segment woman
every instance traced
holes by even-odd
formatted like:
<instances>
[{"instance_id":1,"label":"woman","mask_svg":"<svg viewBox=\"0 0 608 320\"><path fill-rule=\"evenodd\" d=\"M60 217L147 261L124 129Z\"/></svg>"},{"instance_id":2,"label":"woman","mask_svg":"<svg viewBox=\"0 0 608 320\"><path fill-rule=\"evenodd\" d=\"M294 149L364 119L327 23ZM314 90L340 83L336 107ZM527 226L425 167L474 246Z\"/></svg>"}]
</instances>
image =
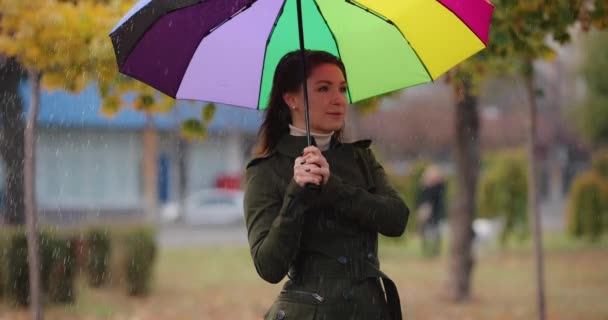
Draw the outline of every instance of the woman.
<instances>
[{"instance_id":1,"label":"woman","mask_svg":"<svg viewBox=\"0 0 608 320\"><path fill-rule=\"evenodd\" d=\"M440 223L444 216L445 208L444 200L445 186L445 181L441 169L435 165L429 165L425 170L421 178L422 189L417 201L418 205L416 212L417 219L421 240L422 255L429 257L433 257L439 255L441 250L441 242Z\"/></svg>"},{"instance_id":2,"label":"woman","mask_svg":"<svg viewBox=\"0 0 608 320\"><path fill-rule=\"evenodd\" d=\"M304 129L305 125L300 52L296 51L284 56L277 66L265 119L259 133L255 159L246 167L245 216L251 253L258 274L269 283L278 283L287 275L289 279L277 299L266 314L266 319L366 319L402 319L398 294L393 282L378 269L377 244L378 233L394 237L400 236L404 231L409 213L408 208L389 184L382 167L375 159L369 148L370 141L343 143L341 137L348 106L347 89L344 66L338 58L323 51L306 51L310 125L314 145L308 147Z\"/></svg>"}]
</instances>

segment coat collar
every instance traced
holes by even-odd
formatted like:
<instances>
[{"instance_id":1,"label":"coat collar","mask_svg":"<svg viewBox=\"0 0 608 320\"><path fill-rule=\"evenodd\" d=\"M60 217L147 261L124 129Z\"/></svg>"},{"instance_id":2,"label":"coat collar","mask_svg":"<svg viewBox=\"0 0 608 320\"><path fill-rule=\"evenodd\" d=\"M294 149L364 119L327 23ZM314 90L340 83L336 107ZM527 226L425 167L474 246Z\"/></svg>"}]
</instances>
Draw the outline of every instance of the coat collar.
<instances>
[{"instance_id":1,"label":"coat collar","mask_svg":"<svg viewBox=\"0 0 608 320\"><path fill-rule=\"evenodd\" d=\"M276 147L276 151L283 154L293 158L297 158L302 154L302 150L307 147L307 136L294 136L289 134L285 134L279 141ZM312 141L312 145L316 145L315 138L311 136ZM332 139L332 145L333 143L333 137Z\"/></svg>"}]
</instances>

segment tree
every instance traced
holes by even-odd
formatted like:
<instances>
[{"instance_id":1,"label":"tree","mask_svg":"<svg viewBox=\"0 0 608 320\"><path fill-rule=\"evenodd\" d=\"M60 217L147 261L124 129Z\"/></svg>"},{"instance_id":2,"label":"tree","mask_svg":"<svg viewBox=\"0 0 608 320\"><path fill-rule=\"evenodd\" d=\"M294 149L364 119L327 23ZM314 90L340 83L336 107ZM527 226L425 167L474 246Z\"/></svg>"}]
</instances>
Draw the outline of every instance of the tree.
<instances>
[{"instance_id":1,"label":"tree","mask_svg":"<svg viewBox=\"0 0 608 320\"><path fill-rule=\"evenodd\" d=\"M143 84L118 76L110 40L107 34L124 13L133 5L133 1L105 0L49 0L45 2L0 0L0 53L14 60L26 70L31 86L31 103L28 114L28 123L25 130L24 171L25 214L28 226L28 248L30 275L32 315L34 319L41 319L38 260L37 219L35 196L35 149L36 123L39 107L40 89L44 88L48 90L59 89L77 92L93 81L97 83L104 99L104 110L109 115L122 107L130 106L151 114L160 110L170 109L173 105L172 99L161 96L149 87L143 88ZM147 198L151 199L156 196L156 179L151 177L149 173L155 174L155 157L144 157L147 186L152 186L146 190ZM155 155L156 136L153 129L149 124L146 129L146 150ZM184 125L184 131L193 136L201 136L200 129L204 129L203 122L196 122L197 126L192 126L192 120L189 126ZM206 108L203 121L212 117L213 107ZM123 95L130 95L132 103L126 105Z\"/></svg>"},{"instance_id":2,"label":"tree","mask_svg":"<svg viewBox=\"0 0 608 320\"><path fill-rule=\"evenodd\" d=\"M103 56L103 44L98 36L99 31L109 28L110 18L114 16L113 9L117 6L96 1L68 1L50 0L42 2L0 0L0 10L2 14L0 22L0 53L18 62L27 72L31 87L31 99L24 139L24 202L28 244L28 262L30 281L30 304L33 319L41 319L39 253L37 217L35 173L36 125L39 111L40 91L42 87L66 89L70 91L78 91L84 87L96 73L105 68L97 64Z\"/></svg>"},{"instance_id":3,"label":"tree","mask_svg":"<svg viewBox=\"0 0 608 320\"><path fill-rule=\"evenodd\" d=\"M472 253L472 245L473 235L472 224L475 213L475 202L477 190L477 184L479 173L480 153L479 130L479 114L477 105L480 97L477 92L478 80L474 72L468 70L477 63L473 60L464 64L452 71L448 79L453 85L456 103L454 145L454 159L456 163L456 190L455 201L450 211L450 224L451 236L449 248L449 258L448 297L451 301L460 302L468 301L470 294L471 275L474 267L474 261Z\"/></svg>"},{"instance_id":4,"label":"tree","mask_svg":"<svg viewBox=\"0 0 608 320\"><path fill-rule=\"evenodd\" d=\"M474 264L471 252L472 233L471 226L472 219L475 215L474 201L476 197L479 166L479 118L477 107L480 80L492 73L498 74L510 71L524 76L531 104L530 132L534 134L536 119L535 90L533 82L533 60L549 56L552 52L545 42L550 35L560 43L569 40L568 28L580 19L585 25L606 26L606 6L603 1L563 0L549 2L542 0L520 1L494 0L495 8L490 35L489 47L456 68L448 79L454 86L457 108L456 116L454 153L457 169L458 194L450 217L452 240L450 246L449 296L454 301L466 301L470 295L470 279ZM542 258L540 254L540 242L536 241L538 283L540 300L539 311L540 317L544 319L544 298L542 278ZM532 194L529 198L529 207L537 208L536 197ZM529 173L529 185L535 185L534 176ZM540 224L539 220L535 219L534 228L538 230ZM529 165L530 172L534 172L534 165ZM530 146L530 154L535 149ZM538 213L537 209L529 211ZM531 141L535 141L531 133Z\"/></svg>"},{"instance_id":5,"label":"tree","mask_svg":"<svg viewBox=\"0 0 608 320\"><path fill-rule=\"evenodd\" d=\"M4 193L4 199L0 210L4 210L4 222L10 225L21 225L25 224L24 209L23 167L24 147L24 129L25 125L22 116L23 112L23 108L19 93L18 87L23 75L23 70L16 60L11 58L2 57L0 60L0 95L1 107L0 118L0 157L4 160L6 176L4 181L5 189L0 191Z\"/></svg>"},{"instance_id":6,"label":"tree","mask_svg":"<svg viewBox=\"0 0 608 320\"><path fill-rule=\"evenodd\" d=\"M553 49L549 46L547 40L551 38L561 44L570 41L570 29L576 22L581 21L584 27L589 25L604 26L608 15L606 1L594 0L562 0L549 2L542 0L533 0L522 2L516 2L505 0L494 0L495 5L499 8L493 27L496 31L494 51L499 59L510 62L510 71L519 75L523 78L530 109L528 148L528 210L533 219L534 241L538 295L538 309L539 319L545 319L544 278L541 219L537 199L537 165L536 152L537 117L538 113L536 99L539 91L534 81L535 70L534 65L534 60L551 58L555 54Z\"/></svg>"},{"instance_id":7,"label":"tree","mask_svg":"<svg viewBox=\"0 0 608 320\"><path fill-rule=\"evenodd\" d=\"M608 54L608 31L602 32L593 32L589 34L589 38L585 40L586 55L582 73L587 85L587 96L583 105L580 109L576 111L577 124L579 129L590 145L596 147L608 144Z\"/></svg>"}]
</instances>

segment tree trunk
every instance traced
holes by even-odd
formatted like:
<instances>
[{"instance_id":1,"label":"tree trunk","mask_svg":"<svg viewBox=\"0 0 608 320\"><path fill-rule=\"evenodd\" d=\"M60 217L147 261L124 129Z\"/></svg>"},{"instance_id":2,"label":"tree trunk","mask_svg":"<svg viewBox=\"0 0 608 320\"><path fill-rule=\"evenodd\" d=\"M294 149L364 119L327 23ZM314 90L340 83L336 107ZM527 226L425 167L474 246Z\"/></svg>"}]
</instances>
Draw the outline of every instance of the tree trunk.
<instances>
[{"instance_id":1,"label":"tree trunk","mask_svg":"<svg viewBox=\"0 0 608 320\"><path fill-rule=\"evenodd\" d=\"M457 168L457 192L454 206L451 211L450 222L451 238L449 252L448 298L454 302L465 302L471 297L471 276L474 265L474 261L472 253L472 245L473 235L472 224L476 208L475 203L480 160L479 141L479 117L477 107L478 97L471 93L472 85L469 77L455 82L455 91L457 99L455 118L455 144L454 155Z\"/></svg>"},{"instance_id":2,"label":"tree trunk","mask_svg":"<svg viewBox=\"0 0 608 320\"><path fill-rule=\"evenodd\" d=\"M147 115L147 123L143 133L143 156L142 163L143 167L144 183L145 218L148 223L156 224L158 221L158 139L156 128L154 126L152 115Z\"/></svg>"},{"instance_id":3,"label":"tree trunk","mask_svg":"<svg viewBox=\"0 0 608 320\"><path fill-rule=\"evenodd\" d=\"M533 76L534 76L534 67L531 61L528 61L526 65L525 84L529 100L530 116L528 130L528 203L528 211L531 216L534 239L534 246L536 270L537 298L537 305L538 319L544 320L546 316L545 311L544 274L542 240L541 218L538 203L536 171L537 164L536 157L536 134L537 118L536 93Z\"/></svg>"},{"instance_id":4,"label":"tree trunk","mask_svg":"<svg viewBox=\"0 0 608 320\"><path fill-rule=\"evenodd\" d=\"M36 146L36 131L40 102L40 84L41 76L40 72L29 70L29 79L31 83L31 103L25 133L24 183L25 207L25 213L27 228L28 256L28 261L30 284L30 307L32 319L39 320L43 318L41 307L39 246L37 229L38 229L36 197L36 160L35 156Z\"/></svg>"},{"instance_id":5,"label":"tree trunk","mask_svg":"<svg viewBox=\"0 0 608 320\"><path fill-rule=\"evenodd\" d=\"M180 136L178 131L176 135L177 145L177 155L178 177L177 188L178 210L178 219L181 219L184 206L185 206L185 199L187 195L188 181L188 164L190 145L184 138Z\"/></svg>"},{"instance_id":6,"label":"tree trunk","mask_svg":"<svg viewBox=\"0 0 608 320\"><path fill-rule=\"evenodd\" d=\"M23 71L17 62L13 59L2 58L0 62L0 100L2 104L0 114L0 156L4 161L6 174L4 183L5 189L0 191L5 192L4 203L2 203L4 216L4 222L10 225L22 225L25 223L24 206L24 193L23 178L24 170L23 166L24 152L24 132L25 126L23 118L23 107L18 90Z\"/></svg>"}]
</instances>

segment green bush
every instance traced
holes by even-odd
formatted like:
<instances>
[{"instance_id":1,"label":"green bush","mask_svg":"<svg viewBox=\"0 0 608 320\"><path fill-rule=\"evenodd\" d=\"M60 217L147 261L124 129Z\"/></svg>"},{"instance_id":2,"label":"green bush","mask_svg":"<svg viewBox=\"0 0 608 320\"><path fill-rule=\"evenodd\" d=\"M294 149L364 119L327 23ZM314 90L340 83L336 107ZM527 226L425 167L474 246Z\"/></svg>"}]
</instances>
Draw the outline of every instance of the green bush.
<instances>
[{"instance_id":1,"label":"green bush","mask_svg":"<svg viewBox=\"0 0 608 320\"><path fill-rule=\"evenodd\" d=\"M54 260L54 249L57 244L56 243L57 240L54 235L48 232L41 232L38 236L39 241L40 255L39 260L40 258L41 270L40 279L42 291L45 293L49 292L51 275L49 271L52 267Z\"/></svg>"},{"instance_id":2,"label":"green bush","mask_svg":"<svg viewBox=\"0 0 608 320\"><path fill-rule=\"evenodd\" d=\"M133 239L137 238L136 234L144 233L148 232L154 234L153 228L136 224L121 224L123 225L106 226L102 228L108 230L109 245L111 249L109 252L108 270L106 274L106 285L115 288L129 287L128 270L134 255L133 251L138 249L132 250L133 246L133 242L138 243ZM153 266L153 259L147 262Z\"/></svg>"},{"instance_id":3,"label":"green bush","mask_svg":"<svg viewBox=\"0 0 608 320\"><path fill-rule=\"evenodd\" d=\"M128 294L136 296L147 295L151 288L151 284L153 277L153 268L157 252L155 233L153 228L142 227L134 230L127 237L125 243L126 261L126 277L128 289Z\"/></svg>"},{"instance_id":4,"label":"green bush","mask_svg":"<svg viewBox=\"0 0 608 320\"><path fill-rule=\"evenodd\" d=\"M50 302L61 303L74 302L75 262L74 255L71 244L67 237L51 232L39 232L40 261L40 273L41 291ZM6 293L16 305L26 306L29 302L29 264L27 238L24 230L18 229L11 233L10 243L6 251L6 260L7 280Z\"/></svg>"},{"instance_id":5,"label":"green bush","mask_svg":"<svg viewBox=\"0 0 608 320\"><path fill-rule=\"evenodd\" d=\"M3 265L6 258L5 259L6 255L4 253L4 249L0 247L0 301L4 298L5 284L4 273L5 275L4 267Z\"/></svg>"},{"instance_id":6,"label":"green bush","mask_svg":"<svg viewBox=\"0 0 608 320\"><path fill-rule=\"evenodd\" d=\"M597 241L608 228L608 178L604 178L598 171L594 170L583 173L576 177L573 183L569 193L567 217L567 225L569 234L577 238L585 238L592 242Z\"/></svg>"},{"instance_id":7,"label":"green bush","mask_svg":"<svg viewBox=\"0 0 608 320\"><path fill-rule=\"evenodd\" d=\"M107 281L115 285L126 286L130 295L145 295L150 292L157 249L155 228L137 225L115 227L95 227L85 232L65 230L59 231L47 230L39 233L40 248L41 286L44 301L52 303L70 303L75 301L75 279L78 273L78 251L85 251L80 246L89 246L91 252L84 258L89 284L102 284ZM29 301L29 278L27 240L24 229L0 229L0 288L0 292L16 305L26 306Z\"/></svg>"},{"instance_id":8,"label":"green bush","mask_svg":"<svg viewBox=\"0 0 608 320\"><path fill-rule=\"evenodd\" d=\"M594 171L598 174L604 179L608 179L608 148L607 148L597 151L593 154L592 163L592 167Z\"/></svg>"},{"instance_id":9,"label":"green bush","mask_svg":"<svg viewBox=\"0 0 608 320\"><path fill-rule=\"evenodd\" d=\"M127 282L127 267L129 258L128 245L128 238L137 230L139 230L143 227L140 225L126 224L119 226L107 226L109 240L111 249L109 255L108 270L106 276L106 285L107 285L113 288L123 288Z\"/></svg>"},{"instance_id":10,"label":"green bush","mask_svg":"<svg viewBox=\"0 0 608 320\"><path fill-rule=\"evenodd\" d=\"M515 234L522 240L529 235L527 202L528 200L527 167L523 153L515 151L507 151L498 153L490 157L487 162L486 167L481 174L478 198L478 213L480 217L489 218L495 218L499 217L504 219L504 225L501 236L501 241L504 246L510 235Z\"/></svg>"},{"instance_id":11,"label":"green bush","mask_svg":"<svg viewBox=\"0 0 608 320\"><path fill-rule=\"evenodd\" d=\"M0 301L5 297L7 282L6 276L7 276L6 268L7 266L6 262L7 260L8 242L9 240L7 231L1 228L0 229Z\"/></svg>"},{"instance_id":12,"label":"green bush","mask_svg":"<svg viewBox=\"0 0 608 320\"><path fill-rule=\"evenodd\" d=\"M87 269L88 281L92 287L99 287L106 283L108 277L111 253L111 247L110 236L107 228L95 228L90 230L89 230L86 236L86 241L88 249Z\"/></svg>"},{"instance_id":13,"label":"green bush","mask_svg":"<svg viewBox=\"0 0 608 320\"><path fill-rule=\"evenodd\" d=\"M21 306L27 306L29 302L29 276L28 267L27 244L27 240L24 232L17 232L11 237L6 256L7 260L7 297L11 299L11 302Z\"/></svg>"},{"instance_id":14,"label":"green bush","mask_svg":"<svg viewBox=\"0 0 608 320\"><path fill-rule=\"evenodd\" d=\"M54 303L70 303L74 302L75 298L74 286L76 273L76 259L71 240L66 237L57 236L50 239L48 248L51 252L51 260L48 266L48 292L50 301Z\"/></svg>"}]
</instances>

